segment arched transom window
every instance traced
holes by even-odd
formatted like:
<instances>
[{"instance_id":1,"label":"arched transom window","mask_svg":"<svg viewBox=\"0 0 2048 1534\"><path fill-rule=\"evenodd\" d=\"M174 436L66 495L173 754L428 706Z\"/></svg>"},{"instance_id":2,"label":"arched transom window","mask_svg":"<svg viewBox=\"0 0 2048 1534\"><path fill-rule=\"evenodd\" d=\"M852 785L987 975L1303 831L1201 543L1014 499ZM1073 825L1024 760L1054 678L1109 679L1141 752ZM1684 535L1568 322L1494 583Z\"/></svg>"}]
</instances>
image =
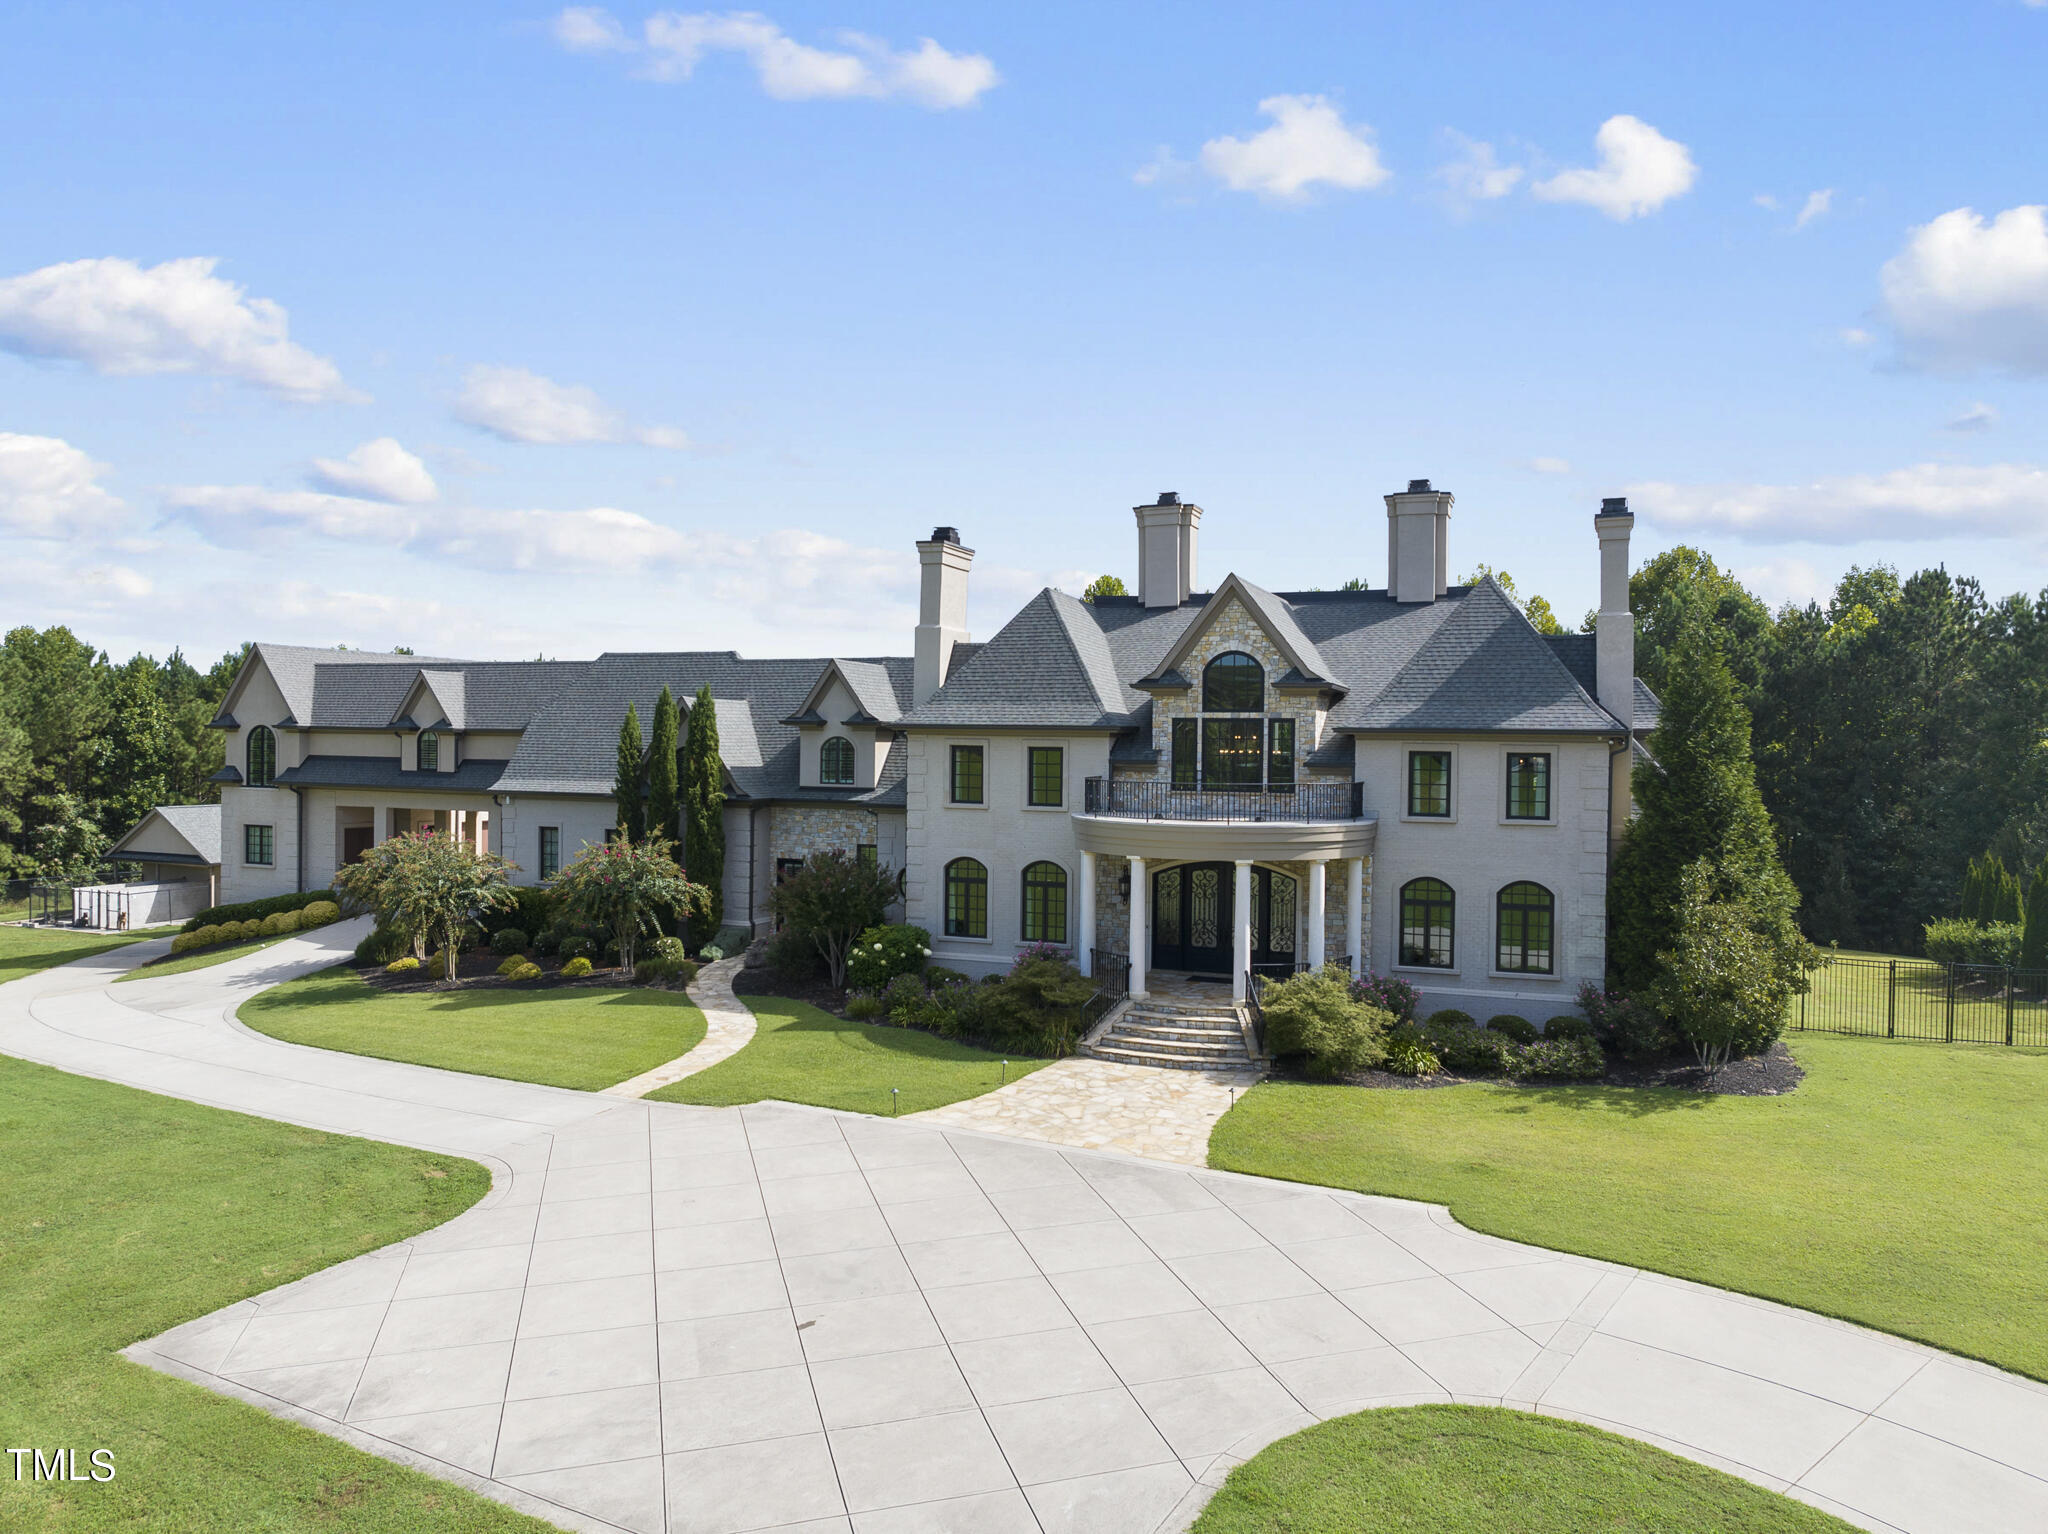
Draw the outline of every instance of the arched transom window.
<instances>
[{"instance_id":1,"label":"arched transom window","mask_svg":"<svg viewBox=\"0 0 2048 1534\"><path fill-rule=\"evenodd\" d=\"M1455 894L1449 886L1440 879L1424 877L1412 881L1401 888L1400 905L1399 964L1406 966L1451 969L1454 959Z\"/></svg>"},{"instance_id":2,"label":"arched transom window","mask_svg":"<svg viewBox=\"0 0 2048 1534\"><path fill-rule=\"evenodd\" d=\"M246 783L253 787L270 786L274 781L276 770L276 742L274 733L270 727L258 725L250 731L246 743Z\"/></svg>"},{"instance_id":3,"label":"arched transom window","mask_svg":"<svg viewBox=\"0 0 2048 1534\"><path fill-rule=\"evenodd\" d=\"M829 785L850 785L854 783L854 750L850 741L843 737L835 736L823 742L820 753L820 782Z\"/></svg>"},{"instance_id":4,"label":"arched transom window","mask_svg":"<svg viewBox=\"0 0 2048 1534\"><path fill-rule=\"evenodd\" d=\"M988 934L987 907L987 869L977 859L962 857L947 864L945 871L945 935L951 937L986 938Z\"/></svg>"},{"instance_id":5,"label":"arched transom window","mask_svg":"<svg viewBox=\"0 0 2048 1534\"><path fill-rule=\"evenodd\" d=\"M1049 861L1040 861L1028 865L1023 872L1023 906L1022 937L1026 942L1064 945L1067 941L1067 912L1068 878L1064 867Z\"/></svg>"},{"instance_id":6,"label":"arched transom window","mask_svg":"<svg viewBox=\"0 0 2048 1534\"><path fill-rule=\"evenodd\" d=\"M421 733L418 740L418 770L423 771L438 771L438 735L436 731L428 730Z\"/></svg>"},{"instance_id":7,"label":"arched transom window","mask_svg":"<svg viewBox=\"0 0 2048 1534\"><path fill-rule=\"evenodd\" d=\"M1554 972L1554 897L1548 889L1534 882L1522 881L1503 887L1497 898L1497 970L1539 974Z\"/></svg>"},{"instance_id":8,"label":"arched transom window","mask_svg":"<svg viewBox=\"0 0 2048 1534\"><path fill-rule=\"evenodd\" d=\"M1203 712L1261 712L1264 708L1264 669L1255 658L1242 652L1226 652L1213 658L1205 668L1203 679Z\"/></svg>"}]
</instances>

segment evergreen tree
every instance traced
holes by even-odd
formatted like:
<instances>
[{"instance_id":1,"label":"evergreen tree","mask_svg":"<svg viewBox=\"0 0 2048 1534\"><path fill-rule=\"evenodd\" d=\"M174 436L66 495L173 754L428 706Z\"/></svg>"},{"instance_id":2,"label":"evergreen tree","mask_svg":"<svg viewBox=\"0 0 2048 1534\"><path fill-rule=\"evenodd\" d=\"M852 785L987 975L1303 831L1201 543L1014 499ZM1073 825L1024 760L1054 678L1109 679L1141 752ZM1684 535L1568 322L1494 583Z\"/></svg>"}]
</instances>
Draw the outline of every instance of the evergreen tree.
<instances>
[{"instance_id":1,"label":"evergreen tree","mask_svg":"<svg viewBox=\"0 0 2048 1534\"><path fill-rule=\"evenodd\" d=\"M680 841L678 818L679 803L678 780L678 708L671 690L664 684L655 707L647 756L647 785L646 818L648 831L674 842Z\"/></svg>"},{"instance_id":2,"label":"evergreen tree","mask_svg":"<svg viewBox=\"0 0 2048 1534\"><path fill-rule=\"evenodd\" d=\"M688 714L682 789L685 838L685 863L693 881L709 891L709 905L693 919L693 934L697 947L712 940L723 925L723 876L725 857L723 809L725 795L715 706L708 684L699 688Z\"/></svg>"},{"instance_id":3,"label":"evergreen tree","mask_svg":"<svg viewBox=\"0 0 2048 1534\"><path fill-rule=\"evenodd\" d=\"M642 755L641 732L636 706L629 702L620 732L614 793L618 825L622 836L630 842L642 841L646 832L646 808L641 789L641 771Z\"/></svg>"},{"instance_id":4,"label":"evergreen tree","mask_svg":"<svg viewBox=\"0 0 2048 1534\"><path fill-rule=\"evenodd\" d=\"M136 655L124 666L109 669L104 684L110 712L93 776L93 809L102 829L116 837L124 834L155 806L169 801L174 734L162 699L160 672L151 657Z\"/></svg>"},{"instance_id":5,"label":"evergreen tree","mask_svg":"<svg viewBox=\"0 0 2048 1534\"><path fill-rule=\"evenodd\" d=\"M2048 858L2044 860L2034 875L2027 895L2019 967L2027 970L2048 971Z\"/></svg>"},{"instance_id":6,"label":"evergreen tree","mask_svg":"<svg viewBox=\"0 0 2048 1534\"><path fill-rule=\"evenodd\" d=\"M1979 922L1984 921L1987 904L1986 854L1970 858L1961 882L1957 904L1957 915L1960 920Z\"/></svg>"},{"instance_id":7,"label":"evergreen tree","mask_svg":"<svg viewBox=\"0 0 2048 1534\"><path fill-rule=\"evenodd\" d=\"M1740 906L1747 924L1793 969L1806 946L1794 922L1800 895L1780 863L1771 819L1758 792L1750 742L1750 720L1727 664L1696 623L1671 646L1659 724L1649 742L1658 766L1637 769L1632 781L1639 810L1616 857L1610 888L1610 963L1621 990L1638 991L1660 976L1660 954L1672 948L1677 935L1681 877L1690 864L1706 860L1708 881L1695 895L1703 903Z\"/></svg>"},{"instance_id":8,"label":"evergreen tree","mask_svg":"<svg viewBox=\"0 0 2048 1534\"><path fill-rule=\"evenodd\" d=\"M1994 859L1997 872L1991 903L1991 913L1986 920L1996 922L2020 922L2023 918L2023 902L2021 882L2017 874L2004 868L2002 860Z\"/></svg>"}]
</instances>

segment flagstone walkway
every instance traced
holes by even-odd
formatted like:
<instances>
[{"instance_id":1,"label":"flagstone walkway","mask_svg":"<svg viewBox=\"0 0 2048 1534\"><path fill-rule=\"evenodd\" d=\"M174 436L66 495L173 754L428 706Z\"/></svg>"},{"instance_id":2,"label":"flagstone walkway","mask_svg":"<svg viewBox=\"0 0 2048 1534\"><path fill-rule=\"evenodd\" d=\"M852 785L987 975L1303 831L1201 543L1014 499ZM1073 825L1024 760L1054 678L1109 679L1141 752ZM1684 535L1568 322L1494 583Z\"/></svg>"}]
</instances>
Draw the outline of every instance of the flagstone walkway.
<instances>
[{"instance_id":1,"label":"flagstone walkway","mask_svg":"<svg viewBox=\"0 0 2048 1534\"><path fill-rule=\"evenodd\" d=\"M1239 1095L1258 1081L1258 1073L1179 1070L1127 1065L1084 1057L1072 1057L1056 1062L991 1093L909 1116L906 1121L973 1129L1087 1149L1109 1149L1157 1160L1197 1166L1206 1165L1210 1131Z\"/></svg>"},{"instance_id":2,"label":"flagstone walkway","mask_svg":"<svg viewBox=\"0 0 2048 1534\"><path fill-rule=\"evenodd\" d=\"M744 961L740 954L705 965L687 988L687 995L707 1019L706 1037L684 1055L604 1090L606 1095L635 1099L707 1069L738 1052L753 1038L757 1027L753 1013L735 997L731 983Z\"/></svg>"}]
</instances>

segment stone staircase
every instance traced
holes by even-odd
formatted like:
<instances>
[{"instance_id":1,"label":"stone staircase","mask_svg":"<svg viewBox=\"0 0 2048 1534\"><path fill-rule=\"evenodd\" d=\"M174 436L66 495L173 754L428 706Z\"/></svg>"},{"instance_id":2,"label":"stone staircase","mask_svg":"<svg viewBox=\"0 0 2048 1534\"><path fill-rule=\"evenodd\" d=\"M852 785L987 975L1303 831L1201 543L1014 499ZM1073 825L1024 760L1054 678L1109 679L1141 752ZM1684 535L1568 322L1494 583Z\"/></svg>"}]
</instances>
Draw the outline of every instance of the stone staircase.
<instances>
[{"instance_id":1,"label":"stone staircase","mask_svg":"<svg viewBox=\"0 0 2048 1534\"><path fill-rule=\"evenodd\" d=\"M1125 1002L1108 1016L1104 1028L1081 1046L1081 1054L1116 1063L1191 1070L1251 1070L1257 1067L1247 1044L1246 1021L1238 1004L1226 994L1214 1000L1169 1000L1154 998Z\"/></svg>"}]
</instances>

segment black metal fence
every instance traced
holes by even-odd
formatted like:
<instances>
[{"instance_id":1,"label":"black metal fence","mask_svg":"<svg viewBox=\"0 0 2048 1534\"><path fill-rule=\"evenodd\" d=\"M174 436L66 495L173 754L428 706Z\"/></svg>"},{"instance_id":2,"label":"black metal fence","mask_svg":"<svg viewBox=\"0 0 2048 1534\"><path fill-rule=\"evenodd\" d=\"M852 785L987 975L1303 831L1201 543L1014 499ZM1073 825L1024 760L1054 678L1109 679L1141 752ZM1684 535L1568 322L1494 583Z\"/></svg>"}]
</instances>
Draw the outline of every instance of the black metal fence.
<instances>
[{"instance_id":1,"label":"black metal fence","mask_svg":"<svg viewBox=\"0 0 2048 1534\"><path fill-rule=\"evenodd\" d=\"M0 881L0 921L70 921L72 916L71 885L40 880L10 880Z\"/></svg>"},{"instance_id":2,"label":"black metal fence","mask_svg":"<svg viewBox=\"0 0 2048 1534\"><path fill-rule=\"evenodd\" d=\"M1794 1030L1954 1042L2048 1046L2048 971L1939 962L1930 960L1837 957L1812 974L1810 993L1795 999L1791 1023Z\"/></svg>"},{"instance_id":3,"label":"black metal fence","mask_svg":"<svg viewBox=\"0 0 2048 1534\"><path fill-rule=\"evenodd\" d=\"M1084 805L1086 814L1158 820L1244 822L1346 821L1363 817L1362 784L1354 782L1302 783L1291 789L1177 787L1166 781L1090 777L1085 780Z\"/></svg>"}]
</instances>

